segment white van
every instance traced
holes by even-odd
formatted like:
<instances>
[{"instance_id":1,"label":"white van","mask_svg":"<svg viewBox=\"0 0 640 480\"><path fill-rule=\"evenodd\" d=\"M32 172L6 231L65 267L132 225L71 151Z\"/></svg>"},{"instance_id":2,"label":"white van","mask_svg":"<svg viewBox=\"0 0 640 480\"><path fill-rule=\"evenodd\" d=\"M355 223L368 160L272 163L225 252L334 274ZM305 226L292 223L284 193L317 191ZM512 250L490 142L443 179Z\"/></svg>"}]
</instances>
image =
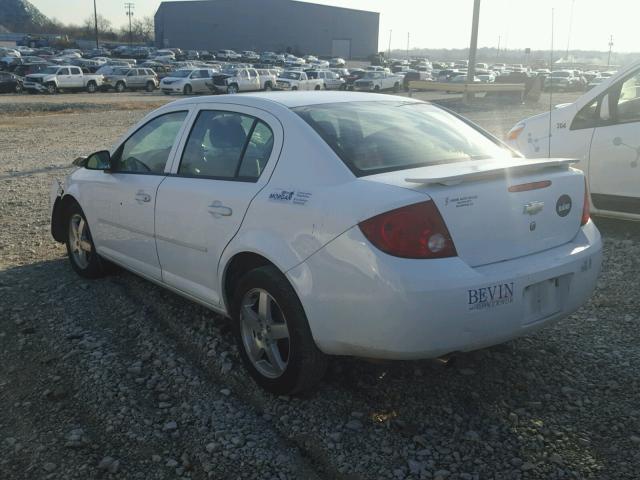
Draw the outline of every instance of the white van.
<instances>
[{"instance_id":1,"label":"white van","mask_svg":"<svg viewBox=\"0 0 640 480\"><path fill-rule=\"evenodd\" d=\"M507 142L529 158L562 157L574 158L578 161L575 166L584 171L588 179L592 213L627 219L640 220L640 61L620 71L580 97L573 103L556 106L552 111L531 117L516 124L508 134Z\"/></svg>"}]
</instances>

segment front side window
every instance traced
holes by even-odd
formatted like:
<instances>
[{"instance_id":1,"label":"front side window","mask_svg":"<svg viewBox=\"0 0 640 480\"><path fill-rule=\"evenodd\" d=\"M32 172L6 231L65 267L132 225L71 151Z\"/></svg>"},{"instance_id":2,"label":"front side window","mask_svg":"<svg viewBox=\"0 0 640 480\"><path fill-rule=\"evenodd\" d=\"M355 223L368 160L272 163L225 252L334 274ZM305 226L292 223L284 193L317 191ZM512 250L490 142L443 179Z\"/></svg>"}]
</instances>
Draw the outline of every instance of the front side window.
<instances>
[{"instance_id":1,"label":"front side window","mask_svg":"<svg viewBox=\"0 0 640 480\"><path fill-rule=\"evenodd\" d=\"M71 68L71 74L74 75L81 75L82 73L82 71L78 68Z\"/></svg>"},{"instance_id":2,"label":"front side window","mask_svg":"<svg viewBox=\"0 0 640 480\"><path fill-rule=\"evenodd\" d=\"M618 98L616 113L618 123L622 123L640 121L640 73L637 73L628 79L622 84L620 94Z\"/></svg>"},{"instance_id":3,"label":"front side window","mask_svg":"<svg viewBox=\"0 0 640 480\"><path fill-rule=\"evenodd\" d=\"M178 133L187 115L187 111L181 111L164 114L150 121L138 130L123 143L114 156L112 163L114 172L163 174L164 170L170 153Z\"/></svg>"},{"instance_id":4,"label":"front side window","mask_svg":"<svg viewBox=\"0 0 640 480\"><path fill-rule=\"evenodd\" d=\"M70 75L69 69L67 68L63 68L59 70L57 74L60 75Z\"/></svg>"},{"instance_id":5,"label":"front side window","mask_svg":"<svg viewBox=\"0 0 640 480\"><path fill-rule=\"evenodd\" d=\"M292 109L319 134L353 172L358 177L382 172L474 160L512 158L512 153L500 144L461 120L441 109L428 104L387 101L381 102L350 102L299 107Z\"/></svg>"},{"instance_id":6,"label":"front side window","mask_svg":"<svg viewBox=\"0 0 640 480\"><path fill-rule=\"evenodd\" d=\"M273 145L273 133L265 123L251 116L233 112L217 111L201 111L195 122L184 150L178 172L178 175L233 180L257 180L262 172L271 153Z\"/></svg>"}]
</instances>

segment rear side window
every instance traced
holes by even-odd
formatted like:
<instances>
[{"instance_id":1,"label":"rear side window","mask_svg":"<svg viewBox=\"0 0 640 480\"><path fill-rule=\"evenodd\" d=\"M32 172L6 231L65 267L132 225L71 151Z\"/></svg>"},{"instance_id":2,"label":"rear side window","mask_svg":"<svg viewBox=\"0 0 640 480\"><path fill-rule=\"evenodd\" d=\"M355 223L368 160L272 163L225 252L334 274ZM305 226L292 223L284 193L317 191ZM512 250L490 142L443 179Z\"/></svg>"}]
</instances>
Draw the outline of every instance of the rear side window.
<instances>
[{"instance_id":1,"label":"rear side window","mask_svg":"<svg viewBox=\"0 0 640 480\"><path fill-rule=\"evenodd\" d=\"M494 158L511 158L511 152L492 139L461 120L441 109L428 104L391 101L387 102L351 102L315 105L292 109L318 133L352 171L358 177L382 172L458 162Z\"/></svg>"},{"instance_id":2,"label":"rear side window","mask_svg":"<svg viewBox=\"0 0 640 480\"><path fill-rule=\"evenodd\" d=\"M273 133L265 123L251 116L234 112L216 111L201 111L195 122L184 149L178 172L181 176L210 178L226 180L256 181L261 174L270 156L273 146Z\"/></svg>"}]
</instances>

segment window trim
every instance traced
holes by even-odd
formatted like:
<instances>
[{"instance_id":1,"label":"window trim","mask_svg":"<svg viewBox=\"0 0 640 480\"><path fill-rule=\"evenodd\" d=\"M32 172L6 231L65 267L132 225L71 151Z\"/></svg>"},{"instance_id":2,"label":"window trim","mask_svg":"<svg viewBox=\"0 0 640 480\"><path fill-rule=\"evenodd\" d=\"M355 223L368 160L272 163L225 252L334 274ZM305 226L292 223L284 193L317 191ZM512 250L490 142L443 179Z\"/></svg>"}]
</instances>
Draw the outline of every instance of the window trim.
<instances>
[{"instance_id":1,"label":"window trim","mask_svg":"<svg viewBox=\"0 0 640 480\"><path fill-rule=\"evenodd\" d=\"M141 125L128 135L126 139L122 140L111 156L112 164L113 166L113 159L117 156L121 156L124 146L133 136L150 123L166 115L178 113L185 113L185 117L173 143L166 162L164 168L163 172L159 173L153 172L137 172L121 171L109 169L107 173L116 174L151 175L160 176L168 176L167 167L172 165L173 161L171 153L177 148L182 136L180 134L184 128L186 123L189 119L190 109L181 109L164 112L150 119Z\"/></svg>"},{"instance_id":2,"label":"window trim","mask_svg":"<svg viewBox=\"0 0 640 480\"><path fill-rule=\"evenodd\" d=\"M258 183L267 168L263 168L258 177L243 177L239 176L239 171L243 163L245 154L255 129L259 122L263 123L269 130L275 140L275 133L272 127L264 120L254 115L247 113L231 110L226 110L218 108L201 108L196 112L191 124L190 128L181 145L181 150L175 173L166 174L171 177L216 180L249 183ZM188 142L200 116L204 112L220 112L234 114L244 116L253 119L253 123L248 133L233 177L229 177L202 175L193 175L180 173L180 168ZM275 145L274 143L267 159L267 165L274 151Z\"/></svg>"}]
</instances>

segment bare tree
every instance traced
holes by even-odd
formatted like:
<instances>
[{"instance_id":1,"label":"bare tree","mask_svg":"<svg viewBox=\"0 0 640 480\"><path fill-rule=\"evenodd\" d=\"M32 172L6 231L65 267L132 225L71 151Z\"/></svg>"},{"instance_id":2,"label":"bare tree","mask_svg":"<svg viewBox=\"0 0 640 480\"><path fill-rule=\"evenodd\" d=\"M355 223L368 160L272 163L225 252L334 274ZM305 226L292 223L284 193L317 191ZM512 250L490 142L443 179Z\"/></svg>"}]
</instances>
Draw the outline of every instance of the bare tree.
<instances>
[{"instance_id":1,"label":"bare tree","mask_svg":"<svg viewBox=\"0 0 640 480\"><path fill-rule=\"evenodd\" d=\"M148 42L153 40L155 31L154 20L150 17L145 17L141 19L135 19L132 24L132 28L134 40L140 42Z\"/></svg>"},{"instance_id":2,"label":"bare tree","mask_svg":"<svg viewBox=\"0 0 640 480\"><path fill-rule=\"evenodd\" d=\"M111 36L113 33L112 23L105 17L99 14L98 17L98 27L99 35L104 36ZM82 25L82 29L85 36L90 37L94 36L95 22L93 15L84 20Z\"/></svg>"}]
</instances>

